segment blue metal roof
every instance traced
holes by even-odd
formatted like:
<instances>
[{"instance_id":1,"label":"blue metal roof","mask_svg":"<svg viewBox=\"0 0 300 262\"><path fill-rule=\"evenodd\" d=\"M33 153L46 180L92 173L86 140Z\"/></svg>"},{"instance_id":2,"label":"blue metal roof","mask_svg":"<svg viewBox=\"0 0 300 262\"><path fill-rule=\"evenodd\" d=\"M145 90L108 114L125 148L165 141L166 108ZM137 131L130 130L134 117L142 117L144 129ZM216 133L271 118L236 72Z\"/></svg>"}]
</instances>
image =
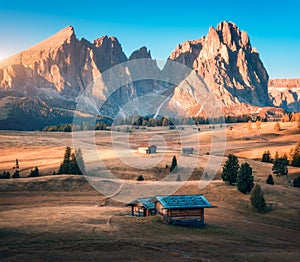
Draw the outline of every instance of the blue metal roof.
<instances>
[{"instance_id":1,"label":"blue metal roof","mask_svg":"<svg viewBox=\"0 0 300 262\"><path fill-rule=\"evenodd\" d=\"M137 199L145 208L150 209L155 209L155 205L154 202L149 201L153 198L152 197L148 197L146 198L139 198Z\"/></svg>"},{"instance_id":2,"label":"blue metal roof","mask_svg":"<svg viewBox=\"0 0 300 262\"><path fill-rule=\"evenodd\" d=\"M154 198L150 197L147 197L143 198L139 198L127 204L127 206L134 206L140 204L145 207L145 208L149 210L151 209L155 209L155 205L154 202L150 201Z\"/></svg>"},{"instance_id":3,"label":"blue metal roof","mask_svg":"<svg viewBox=\"0 0 300 262\"><path fill-rule=\"evenodd\" d=\"M155 199L160 202L163 207L167 209L184 209L189 208L193 209L194 208L207 208L212 207L211 205L203 195L180 195L160 196L156 196Z\"/></svg>"}]
</instances>

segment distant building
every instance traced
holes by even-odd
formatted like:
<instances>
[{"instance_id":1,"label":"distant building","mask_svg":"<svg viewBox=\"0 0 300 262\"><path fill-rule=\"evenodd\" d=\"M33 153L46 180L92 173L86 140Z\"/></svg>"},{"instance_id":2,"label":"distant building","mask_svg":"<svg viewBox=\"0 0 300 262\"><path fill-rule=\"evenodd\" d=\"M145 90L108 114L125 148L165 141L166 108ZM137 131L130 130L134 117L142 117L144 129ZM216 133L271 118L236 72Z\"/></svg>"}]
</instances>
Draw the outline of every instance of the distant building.
<instances>
[{"instance_id":1,"label":"distant building","mask_svg":"<svg viewBox=\"0 0 300 262\"><path fill-rule=\"evenodd\" d=\"M182 155L186 155L193 154L193 150L195 149L192 148L182 148Z\"/></svg>"},{"instance_id":2,"label":"distant building","mask_svg":"<svg viewBox=\"0 0 300 262\"><path fill-rule=\"evenodd\" d=\"M140 147L138 148L138 152L144 154L151 154L156 153L156 151L157 147L154 145L152 145L148 147Z\"/></svg>"},{"instance_id":3,"label":"distant building","mask_svg":"<svg viewBox=\"0 0 300 262\"><path fill-rule=\"evenodd\" d=\"M149 201L153 198L150 197L148 198L139 198L127 204L126 206L131 206L131 215L134 216L145 216L154 215L155 213L155 206L154 202Z\"/></svg>"},{"instance_id":4,"label":"distant building","mask_svg":"<svg viewBox=\"0 0 300 262\"><path fill-rule=\"evenodd\" d=\"M180 225L184 225L197 226L202 227L204 224L204 209L213 207L207 200L203 195L169 195L165 196L156 196L150 201L153 201L155 205L155 211L158 215L162 215L164 217L164 221L169 224Z\"/></svg>"}]
</instances>

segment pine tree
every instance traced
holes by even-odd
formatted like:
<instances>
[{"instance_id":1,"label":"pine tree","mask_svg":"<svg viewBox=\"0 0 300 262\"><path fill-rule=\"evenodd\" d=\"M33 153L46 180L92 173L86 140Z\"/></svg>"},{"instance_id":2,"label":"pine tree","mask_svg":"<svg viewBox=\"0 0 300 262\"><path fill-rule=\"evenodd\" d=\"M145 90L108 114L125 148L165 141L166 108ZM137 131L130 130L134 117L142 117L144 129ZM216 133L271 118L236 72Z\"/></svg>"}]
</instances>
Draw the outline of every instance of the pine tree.
<instances>
[{"instance_id":1,"label":"pine tree","mask_svg":"<svg viewBox=\"0 0 300 262\"><path fill-rule=\"evenodd\" d=\"M234 155L230 154L228 157L228 158L223 167L222 177L223 181L231 185L235 183L236 183L238 171L239 169L239 163L238 158Z\"/></svg>"},{"instance_id":2,"label":"pine tree","mask_svg":"<svg viewBox=\"0 0 300 262\"><path fill-rule=\"evenodd\" d=\"M262 162L268 162L268 163L272 162L271 159L271 154L269 150L268 151L264 151L263 155L262 156Z\"/></svg>"},{"instance_id":3,"label":"pine tree","mask_svg":"<svg viewBox=\"0 0 300 262\"><path fill-rule=\"evenodd\" d=\"M253 207L257 209L259 213L263 213L266 209L266 205L264 197L263 192L259 184L256 184L251 192L251 195L250 200Z\"/></svg>"},{"instance_id":4,"label":"pine tree","mask_svg":"<svg viewBox=\"0 0 300 262\"><path fill-rule=\"evenodd\" d=\"M278 176L287 175L288 173L287 167L288 163L288 160L285 158L277 158L274 162L272 169L273 173L277 175Z\"/></svg>"},{"instance_id":5,"label":"pine tree","mask_svg":"<svg viewBox=\"0 0 300 262\"><path fill-rule=\"evenodd\" d=\"M295 147L292 151L291 156L291 165L296 167L300 167L300 142L298 142Z\"/></svg>"},{"instance_id":6,"label":"pine tree","mask_svg":"<svg viewBox=\"0 0 300 262\"><path fill-rule=\"evenodd\" d=\"M38 167L34 167L36 168L33 170L32 169L28 177L36 177L40 176L39 172Z\"/></svg>"},{"instance_id":7,"label":"pine tree","mask_svg":"<svg viewBox=\"0 0 300 262\"><path fill-rule=\"evenodd\" d=\"M14 168L12 168L16 170L15 171L13 175L12 174L12 178L20 178L19 169L19 164L18 159L16 159L16 163Z\"/></svg>"},{"instance_id":8,"label":"pine tree","mask_svg":"<svg viewBox=\"0 0 300 262\"><path fill-rule=\"evenodd\" d=\"M176 170L177 166L177 161L176 156L173 156L172 163L171 162L170 172L172 172Z\"/></svg>"},{"instance_id":9,"label":"pine tree","mask_svg":"<svg viewBox=\"0 0 300 262\"><path fill-rule=\"evenodd\" d=\"M64 157L63 162L62 162L58 171L57 174L69 174L69 171L71 159L71 149L68 145L66 148Z\"/></svg>"},{"instance_id":10,"label":"pine tree","mask_svg":"<svg viewBox=\"0 0 300 262\"><path fill-rule=\"evenodd\" d=\"M144 177L141 175L140 174L137 178L137 181L144 181Z\"/></svg>"},{"instance_id":11,"label":"pine tree","mask_svg":"<svg viewBox=\"0 0 300 262\"><path fill-rule=\"evenodd\" d=\"M80 148L78 149L76 149L75 152L75 156L77 164L79 168L79 171L81 171L77 173L81 175L86 173L84 161L82 154L82 152Z\"/></svg>"},{"instance_id":12,"label":"pine tree","mask_svg":"<svg viewBox=\"0 0 300 262\"><path fill-rule=\"evenodd\" d=\"M254 180L252 174L252 167L247 163L243 163L241 166L237 176L237 187L239 191L245 194L252 191L250 190L252 189L254 184L253 181Z\"/></svg>"},{"instance_id":13,"label":"pine tree","mask_svg":"<svg viewBox=\"0 0 300 262\"><path fill-rule=\"evenodd\" d=\"M268 175L268 177L266 181L267 184L274 185L274 180L272 175L270 175L272 174Z\"/></svg>"}]
</instances>

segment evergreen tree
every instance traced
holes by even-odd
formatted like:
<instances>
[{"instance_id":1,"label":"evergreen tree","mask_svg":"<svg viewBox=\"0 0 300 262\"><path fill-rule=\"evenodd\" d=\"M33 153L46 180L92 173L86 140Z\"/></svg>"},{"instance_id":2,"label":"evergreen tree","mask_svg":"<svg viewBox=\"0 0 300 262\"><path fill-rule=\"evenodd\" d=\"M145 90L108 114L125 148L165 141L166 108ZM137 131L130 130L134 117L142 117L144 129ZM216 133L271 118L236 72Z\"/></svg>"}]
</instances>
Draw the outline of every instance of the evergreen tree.
<instances>
[{"instance_id":1,"label":"evergreen tree","mask_svg":"<svg viewBox=\"0 0 300 262\"><path fill-rule=\"evenodd\" d=\"M76 149L75 152L75 156L77 164L79 168L79 172L76 174L80 174L81 175L86 173L84 161L82 154L82 152L80 148L78 149Z\"/></svg>"},{"instance_id":2,"label":"evergreen tree","mask_svg":"<svg viewBox=\"0 0 300 262\"><path fill-rule=\"evenodd\" d=\"M266 151L265 150L262 156L262 162L268 162L268 163L272 162L271 159L271 154L269 150Z\"/></svg>"},{"instance_id":3,"label":"evergreen tree","mask_svg":"<svg viewBox=\"0 0 300 262\"><path fill-rule=\"evenodd\" d=\"M16 159L16 163L14 168L12 168L16 170L15 171L13 175L12 174L12 178L20 178L19 170L19 166L18 159Z\"/></svg>"},{"instance_id":4,"label":"evergreen tree","mask_svg":"<svg viewBox=\"0 0 300 262\"><path fill-rule=\"evenodd\" d=\"M68 145L66 148L64 157L63 162L62 162L58 171L57 174L69 174L69 171L71 159L71 149Z\"/></svg>"},{"instance_id":5,"label":"evergreen tree","mask_svg":"<svg viewBox=\"0 0 300 262\"><path fill-rule=\"evenodd\" d=\"M140 174L137 178L137 181L144 181L144 177L141 175Z\"/></svg>"},{"instance_id":6,"label":"evergreen tree","mask_svg":"<svg viewBox=\"0 0 300 262\"><path fill-rule=\"evenodd\" d=\"M274 185L274 180L272 175L270 175L272 174L268 175L268 177L266 181L267 184Z\"/></svg>"},{"instance_id":7,"label":"evergreen tree","mask_svg":"<svg viewBox=\"0 0 300 262\"><path fill-rule=\"evenodd\" d=\"M7 171L3 171L2 175L0 175L0 179L10 179L10 173Z\"/></svg>"},{"instance_id":8,"label":"evergreen tree","mask_svg":"<svg viewBox=\"0 0 300 262\"><path fill-rule=\"evenodd\" d=\"M177 167L177 161L176 156L173 156L172 163L171 162L170 172L173 172Z\"/></svg>"},{"instance_id":9,"label":"evergreen tree","mask_svg":"<svg viewBox=\"0 0 300 262\"><path fill-rule=\"evenodd\" d=\"M296 167L300 167L300 142L298 142L295 147L292 151L291 156L291 165Z\"/></svg>"},{"instance_id":10,"label":"evergreen tree","mask_svg":"<svg viewBox=\"0 0 300 262\"><path fill-rule=\"evenodd\" d=\"M236 183L238 171L239 169L239 163L238 158L234 155L230 154L228 157L228 158L223 167L222 178L224 182L231 185L235 183Z\"/></svg>"},{"instance_id":11,"label":"evergreen tree","mask_svg":"<svg viewBox=\"0 0 300 262\"><path fill-rule=\"evenodd\" d=\"M70 164L68 169L68 173L66 174L77 174L81 175L82 174L79 167L77 162L76 160L75 153L72 153L71 155L71 159Z\"/></svg>"},{"instance_id":12,"label":"evergreen tree","mask_svg":"<svg viewBox=\"0 0 300 262\"><path fill-rule=\"evenodd\" d=\"M264 197L263 192L259 184L256 184L251 192L251 195L250 200L253 207L257 209L259 213L263 213L266 209L266 205Z\"/></svg>"},{"instance_id":13,"label":"evergreen tree","mask_svg":"<svg viewBox=\"0 0 300 262\"><path fill-rule=\"evenodd\" d=\"M237 177L237 187L239 191L245 194L252 191L250 190L252 189L254 184L253 181L254 180L252 174L252 167L247 163L243 163L240 168Z\"/></svg>"},{"instance_id":14,"label":"evergreen tree","mask_svg":"<svg viewBox=\"0 0 300 262\"><path fill-rule=\"evenodd\" d=\"M274 164L272 168L273 173L277 175L277 176L286 175L288 174L287 166L288 164L288 160L285 158L277 158L274 162Z\"/></svg>"},{"instance_id":15,"label":"evergreen tree","mask_svg":"<svg viewBox=\"0 0 300 262\"><path fill-rule=\"evenodd\" d=\"M36 168L33 170L32 169L28 177L36 177L40 176L39 172L38 167L34 167Z\"/></svg>"}]
</instances>

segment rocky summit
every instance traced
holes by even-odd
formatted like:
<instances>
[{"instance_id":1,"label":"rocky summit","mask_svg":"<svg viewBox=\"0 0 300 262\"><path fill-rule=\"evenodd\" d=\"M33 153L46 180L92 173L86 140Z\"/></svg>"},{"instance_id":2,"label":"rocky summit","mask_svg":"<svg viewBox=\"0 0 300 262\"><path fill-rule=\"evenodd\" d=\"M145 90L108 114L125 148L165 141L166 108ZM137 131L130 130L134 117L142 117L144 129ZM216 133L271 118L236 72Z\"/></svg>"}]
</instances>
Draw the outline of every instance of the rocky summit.
<instances>
[{"instance_id":1,"label":"rocky summit","mask_svg":"<svg viewBox=\"0 0 300 262\"><path fill-rule=\"evenodd\" d=\"M259 113L264 107L276 106L292 110L299 109L299 92L292 89L287 93L282 91L282 87L275 87L268 92L268 85L269 77L256 49L252 47L247 33L239 29L234 23L223 21L216 28L210 27L207 36L203 36L198 40L187 41L179 45L170 55L168 61L174 61L189 67L195 74L192 87L183 83L176 85L153 79L147 79L135 82L125 81L123 86L113 91L101 84L107 70L122 63L126 63L144 59L146 71L150 71L159 76L167 72L166 67L160 70L147 47L142 47L134 52L127 58L118 39L112 36L103 36L91 42L83 38L78 40L72 26L68 26L56 34L30 48L4 60L0 61L0 129L23 129L28 130L39 129L46 125L72 122L72 118L76 110L77 96L96 80L100 81L100 88L95 95L99 99L106 101L100 113L113 116L129 101L137 97L149 94L163 94L169 98L169 102L164 101L168 108L176 111L178 105L188 112L190 116L199 115L204 101L198 98L205 95L204 88L215 95L225 114L232 115ZM124 66L118 74L129 79L134 79L134 73ZM145 58L152 62L146 62Z\"/></svg>"},{"instance_id":2,"label":"rocky summit","mask_svg":"<svg viewBox=\"0 0 300 262\"><path fill-rule=\"evenodd\" d=\"M221 103L224 108L237 107L241 108L241 104L245 104L244 108L253 106L257 107L272 106L268 97L268 74L260 58L257 50L251 46L250 40L248 35L245 31L241 31L233 22L221 22L216 28L210 27L207 36L200 38L199 40L187 41L179 45L171 54L169 59L182 63L196 70L199 76L203 78L210 89L219 98Z\"/></svg>"}]
</instances>

